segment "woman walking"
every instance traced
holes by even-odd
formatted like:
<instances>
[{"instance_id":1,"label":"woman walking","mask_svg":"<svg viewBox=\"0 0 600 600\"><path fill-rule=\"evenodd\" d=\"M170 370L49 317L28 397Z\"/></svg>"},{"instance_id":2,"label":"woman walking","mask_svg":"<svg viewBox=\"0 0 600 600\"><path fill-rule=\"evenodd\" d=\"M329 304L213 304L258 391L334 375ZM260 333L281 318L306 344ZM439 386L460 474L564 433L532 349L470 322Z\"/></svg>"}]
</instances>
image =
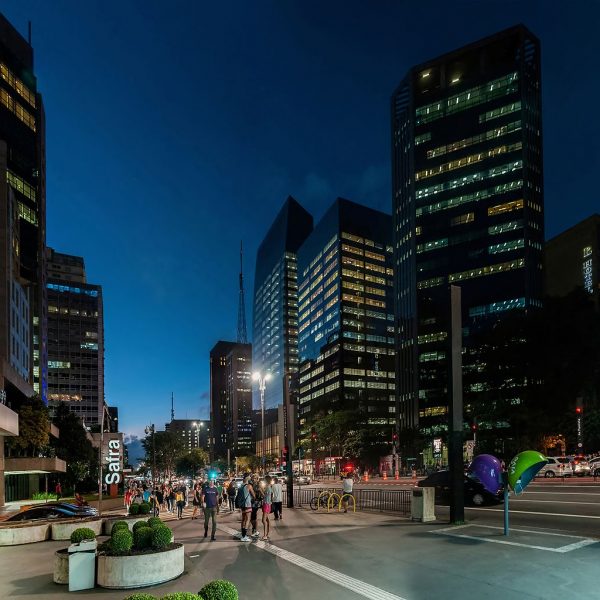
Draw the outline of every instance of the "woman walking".
<instances>
[{"instance_id":1,"label":"woman walking","mask_svg":"<svg viewBox=\"0 0 600 600\"><path fill-rule=\"evenodd\" d=\"M263 536L262 541L269 541L270 526L269 517L271 511L273 495L272 480L271 476L266 476L265 481L266 485L264 491L264 495L262 503L262 510Z\"/></svg>"},{"instance_id":2,"label":"woman walking","mask_svg":"<svg viewBox=\"0 0 600 600\"><path fill-rule=\"evenodd\" d=\"M177 492L176 495L177 517L178 520L183 518L183 509L185 505L184 488L180 487Z\"/></svg>"},{"instance_id":3,"label":"woman walking","mask_svg":"<svg viewBox=\"0 0 600 600\"><path fill-rule=\"evenodd\" d=\"M235 498L237 491L233 478L231 478L228 484L227 490L227 494L230 512L234 512L235 508Z\"/></svg>"},{"instance_id":4,"label":"woman walking","mask_svg":"<svg viewBox=\"0 0 600 600\"><path fill-rule=\"evenodd\" d=\"M201 505L201 492L199 484L195 484L193 494L193 507L192 520L197 518L197 514L199 509Z\"/></svg>"}]
</instances>

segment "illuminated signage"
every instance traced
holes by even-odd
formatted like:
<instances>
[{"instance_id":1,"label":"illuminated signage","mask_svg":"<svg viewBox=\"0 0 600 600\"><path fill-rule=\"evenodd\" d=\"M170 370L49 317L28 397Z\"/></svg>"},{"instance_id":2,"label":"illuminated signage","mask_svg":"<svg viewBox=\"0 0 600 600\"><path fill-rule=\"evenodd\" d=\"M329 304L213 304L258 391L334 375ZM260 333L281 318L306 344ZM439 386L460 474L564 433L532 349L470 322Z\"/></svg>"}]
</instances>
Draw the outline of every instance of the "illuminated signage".
<instances>
[{"instance_id":1,"label":"illuminated signage","mask_svg":"<svg viewBox=\"0 0 600 600\"><path fill-rule=\"evenodd\" d=\"M107 485L120 483L122 479L121 449L120 441L117 439L111 439L108 443L108 452L105 457L106 463L107 461L108 472L105 477L105 482Z\"/></svg>"},{"instance_id":2,"label":"illuminated signage","mask_svg":"<svg viewBox=\"0 0 600 600\"><path fill-rule=\"evenodd\" d=\"M586 291L593 294L593 264L591 255L592 255L592 246L588 246L583 248L583 257L584 259L582 267L583 273L583 284Z\"/></svg>"}]
</instances>

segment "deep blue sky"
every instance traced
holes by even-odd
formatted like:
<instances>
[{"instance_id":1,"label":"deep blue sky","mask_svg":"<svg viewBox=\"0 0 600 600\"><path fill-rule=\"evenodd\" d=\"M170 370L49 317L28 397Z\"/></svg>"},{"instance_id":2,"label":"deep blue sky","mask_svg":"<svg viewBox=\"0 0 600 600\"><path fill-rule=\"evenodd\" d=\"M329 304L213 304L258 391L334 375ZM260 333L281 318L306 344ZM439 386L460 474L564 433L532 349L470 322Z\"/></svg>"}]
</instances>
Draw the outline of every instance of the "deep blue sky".
<instances>
[{"instance_id":1,"label":"deep blue sky","mask_svg":"<svg viewBox=\"0 0 600 600\"><path fill-rule=\"evenodd\" d=\"M23 34L32 19L37 76L47 115L47 243L60 251L85 256L88 279L105 287L106 401L119 406L122 431L139 435L150 421L161 428L169 417L171 390L175 393L176 417L208 417L209 350L218 339L236 337L238 242L243 238L246 249L247 320L251 331L252 274L257 246L283 200L291 193L318 218L338 194L390 212L390 142L388 104L391 92L410 66L514 24L523 21L542 41L546 219L548 238L598 209L600 82L597 67L600 6L599 2L447 0L443 2L372 2L242 1L238 2L3 0L0 9Z\"/></svg>"}]
</instances>

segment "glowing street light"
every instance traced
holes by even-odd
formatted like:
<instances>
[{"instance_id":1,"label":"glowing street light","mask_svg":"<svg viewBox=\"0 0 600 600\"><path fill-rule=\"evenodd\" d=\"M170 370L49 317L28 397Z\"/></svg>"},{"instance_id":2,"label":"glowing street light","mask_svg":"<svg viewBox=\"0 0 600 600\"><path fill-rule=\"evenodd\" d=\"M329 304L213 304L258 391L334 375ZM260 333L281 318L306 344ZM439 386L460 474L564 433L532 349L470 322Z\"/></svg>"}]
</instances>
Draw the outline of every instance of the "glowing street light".
<instances>
[{"instance_id":1,"label":"glowing street light","mask_svg":"<svg viewBox=\"0 0 600 600\"><path fill-rule=\"evenodd\" d=\"M266 382L270 380L271 376L269 373L262 374L261 372L254 372L252 376L253 381L257 381L260 393L261 419L261 462L263 475L265 470L266 457L265 450L265 432L264 419L265 403L264 398L266 387Z\"/></svg>"}]
</instances>

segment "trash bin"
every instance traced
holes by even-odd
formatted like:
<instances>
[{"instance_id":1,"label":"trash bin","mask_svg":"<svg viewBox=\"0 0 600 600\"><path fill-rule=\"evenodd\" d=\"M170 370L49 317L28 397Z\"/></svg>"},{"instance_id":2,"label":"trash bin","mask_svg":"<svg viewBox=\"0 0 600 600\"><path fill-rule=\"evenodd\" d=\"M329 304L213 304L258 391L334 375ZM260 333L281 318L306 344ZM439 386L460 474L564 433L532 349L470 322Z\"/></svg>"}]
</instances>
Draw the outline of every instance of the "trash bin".
<instances>
[{"instance_id":1,"label":"trash bin","mask_svg":"<svg viewBox=\"0 0 600 600\"><path fill-rule=\"evenodd\" d=\"M434 502L435 494L435 488L431 487L423 487L421 488L415 488L412 490L411 503L411 519L414 521L427 522L435 520L435 506Z\"/></svg>"},{"instance_id":2,"label":"trash bin","mask_svg":"<svg viewBox=\"0 0 600 600\"><path fill-rule=\"evenodd\" d=\"M97 540L84 540L78 544L71 544L68 549L69 557L69 591L75 591L94 588L95 584Z\"/></svg>"}]
</instances>

